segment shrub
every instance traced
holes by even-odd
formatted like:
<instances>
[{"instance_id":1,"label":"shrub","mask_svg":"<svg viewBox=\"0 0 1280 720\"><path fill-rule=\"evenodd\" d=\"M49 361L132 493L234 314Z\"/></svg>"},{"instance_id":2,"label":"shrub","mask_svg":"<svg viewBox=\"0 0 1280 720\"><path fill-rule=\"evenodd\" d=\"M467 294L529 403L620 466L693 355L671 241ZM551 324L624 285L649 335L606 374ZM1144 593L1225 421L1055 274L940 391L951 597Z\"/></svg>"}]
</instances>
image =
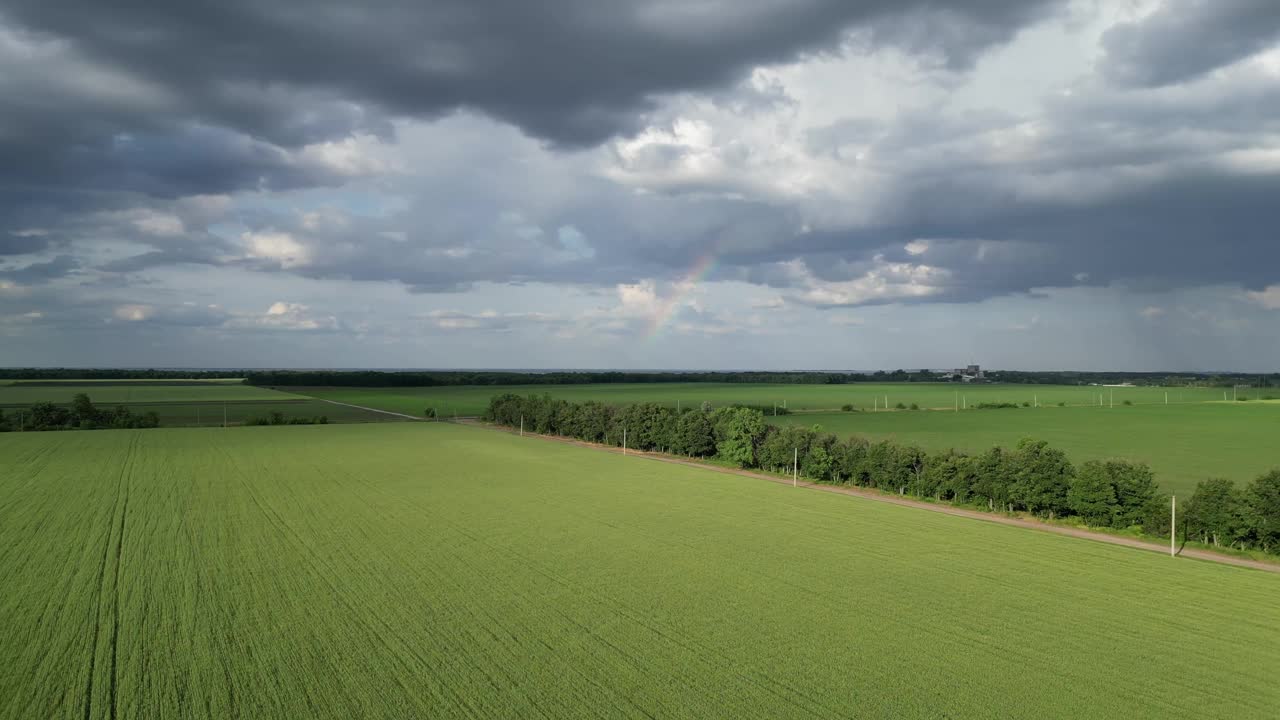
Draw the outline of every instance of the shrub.
<instances>
[{"instance_id":1,"label":"shrub","mask_svg":"<svg viewBox=\"0 0 1280 720\"><path fill-rule=\"evenodd\" d=\"M1127 400L1123 400L1122 404L1126 406L1132 406L1133 404L1131 400L1125 399Z\"/></svg>"},{"instance_id":2,"label":"shrub","mask_svg":"<svg viewBox=\"0 0 1280 720\"><path fill-rule=\"evenodd\" d=\"M902 402L898 402L894 407L899 410L904 410L907 408L906 407Z\"/></svg>"},{"instance_id":3,"label":"shrub","mask_svg":"<svg viewBox=\"0 0 1280 720\"><path fill-rule=\"evenodd\" d=\"M909 406L911 410L918 410L920 409L917 403L913 403Z\"/></svg>"},{"instance_id":4,"label":"shrub","mask_svg":"<svg viewBox=\"0 0 1280 720\"><path fill-rule=\"evenodd\" d=\"M841 410L845 412L850 412L854 410L854 406L847 403L841 406Z\"/></svg>"}]
</instances>

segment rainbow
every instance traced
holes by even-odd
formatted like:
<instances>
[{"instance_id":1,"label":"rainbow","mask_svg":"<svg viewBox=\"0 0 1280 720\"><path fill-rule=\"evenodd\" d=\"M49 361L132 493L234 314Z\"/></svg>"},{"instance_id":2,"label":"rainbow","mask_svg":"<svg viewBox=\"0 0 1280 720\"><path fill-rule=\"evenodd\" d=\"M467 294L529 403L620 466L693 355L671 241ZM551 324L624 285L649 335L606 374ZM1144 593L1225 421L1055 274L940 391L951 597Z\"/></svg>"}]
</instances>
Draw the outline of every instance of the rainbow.
<instances>
[{"instance_id":1,"label":"rainbow","mask_svg":"<svg viewBox=\"0 0 1280 720\"><path fill-rule=\"evenodd\" d=\"M656 339L669 324L679 307L689 295L707 276L715 267L716 259L714 251L710 251L698 257L680 281L676 283L673 292L667 297L661 300L656 310L650 318L643 337L647 343Z\"/></svg>"}]
</instances>

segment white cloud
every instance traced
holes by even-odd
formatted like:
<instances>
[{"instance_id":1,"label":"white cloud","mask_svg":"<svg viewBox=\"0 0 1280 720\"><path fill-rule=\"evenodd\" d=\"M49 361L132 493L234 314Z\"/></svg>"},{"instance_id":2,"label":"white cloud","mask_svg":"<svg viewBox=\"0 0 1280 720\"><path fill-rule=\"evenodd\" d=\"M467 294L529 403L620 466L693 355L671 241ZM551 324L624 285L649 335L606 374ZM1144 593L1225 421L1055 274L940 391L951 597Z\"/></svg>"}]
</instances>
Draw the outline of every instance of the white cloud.
<instances>
[{"instance_id":1,"label":"white cloud","mask_svg":"<svg viewBox=\"0 0 1280 720\"><path fill-rule=\"evenodd\" d=\"M246 232L241 235L241 239L247 247L248 257L252 258L272 261L287 269L304 266L311 262L310 250L287 232L259 231L257 232Z\"/></svg>"},{"instance_id":2,"label":"white cloud","mask_svg":"<svg viewBox=\"0 0 1280 720\"><path fill-rule=\"evenodd\" d=\"M652 315L658 311L660 306L655 280L647 279L638 283L632 284L620 284L616 286L616 290L620 304L618 313L627 317L648 316Z\"/></svg>"},{"instance_id":3,"label":"white cloud","mask_svg":"<svg viewBox=\"0 0 1280 720\"><path fill-rule=\"evenodd\" d=\"M1280 284L1275 284L1267 287L1260 291L1247 291L1246 296L1249 300L1267 309L1272 310L1280 309Z\"/></svg>"},{"instance_id":4,"label":"white cloud","mask_svg":"<svg viewBox=\"0 0 1280 720\"><path fill-rule=\"evenodd\" d=\"M913 256L918 256L923 254L928 251L930 244L928 241L922 240L914 240L905 244L904 248L907 253Z\"/></svg>"},{"instance_id":5,"label":"white cloud","mask_svg":"<svg viewBox=\"0 0 1280 720\"><path fill-rule=\"evenodd\" d=\"M491 308L477 313L471 313L454 310L434 310L424 315L428 322L438 328L448 330L465 330L480 329L504 332L512 330L517 325L524 324L543 325L560 323L560 318L555 315L535 312L513 313L499 313Z\"/></svg>"},{"instance_id":6,"label":"white cloud","mask_svg":"<svg viewBox=\"0 0 1280 720\"><path fill-rule=\"evenodd\" d=\"M1139 310L1138 314L1144 318L1151 320L1162 316L1167 312L1164 308L1156 306L1147 306Z\"/></svg>"},{"instance_id":7,"label":"white cloud","mask_svg":"<svg viewBox=\"0 0 1280 720\"><path fill-rule=\"evenodd\" d=\"M146 234L159 237L172 237L181 235L186 231L183 221L175 215L146 209L136 210L132 221L133 225Z\"/></svg>"},{"instance_id":8,"label":"white cloud","mask_svg":"<svg viewBox=\"0 0 1280 720\"><path fill-rule=\"evenodd\" d=\"M130 322L137 322L144 321L152 317L155 313L155 306L144 304L127 304L116 307L113 314L115 318Z\"/></svg>"},{"instance_id":9,"label":"white cloud","mask_svg":"<svg viewBox=\"0 0 1280 720\"><path fill-rule=\"evenodd\" d=\"M794 283L805 289L794 295L793 299L804 304L822 307L840 307L927 298L943 291L942 283L950 276L947 270L922 264L888 262L877 256L871 267L860 276L846 281L826 281L817 277L801 261L792 261L786 264Z\"/></svg>"},{"instance_id":10,"label":"white cloud","mask_svg":"<svg viewBox=\"0 0 1280 720\"><path fill-rule=\"evenodd\" d=\"M235 313L223 323L225 327L236 329L249 329L299 331L336 330L341 326L336 317L311 313L309 305L281 301L277 301L270 305L263 314L247 313Z\"/></svg>"}]
</instances>

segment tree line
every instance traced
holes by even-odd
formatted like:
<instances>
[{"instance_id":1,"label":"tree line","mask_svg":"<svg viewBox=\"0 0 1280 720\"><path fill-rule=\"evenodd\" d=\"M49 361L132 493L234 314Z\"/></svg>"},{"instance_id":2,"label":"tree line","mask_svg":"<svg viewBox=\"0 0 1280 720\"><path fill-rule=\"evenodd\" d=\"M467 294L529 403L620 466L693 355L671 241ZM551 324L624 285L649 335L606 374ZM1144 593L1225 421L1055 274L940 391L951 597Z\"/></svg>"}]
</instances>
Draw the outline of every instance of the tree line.
<instances>
[{"instance_id":1,"label":"tree line","mask_svg":"<svg viewBox=\"0 0 1280 720\"><path fill-rule=\"evenodd\" d=\"M0 368L0 379L10 380L201 380L239 378L244 377L246 370L119 369L103 368L96 369L86 368Z\"/></svg>"},{"instance_id":2,"label":"tree line","mask_svg":"<svg viewBox=\"0 0 1280 720\"><path fill-rule=\"evenodd\" d=\"M80 393L75 395L70 407L61 406L50 402L35 403L17 412L6 414L0 409L0 432L17 431L85 430L100 429L153 428L160 426L159 415L153 411L142 413L134 413L124 406L118 406L109 410L100 409L94 406L87 394Z\"/></svg>"},{"instance_id":3,"label":"tree line","mask_svg":"<svg viewBox=\"0 0 1280 720\"><path fill-rule=\"evenodd\" d=\"M855 437L839 438L816 427L770 425L759 409L736 406L675 409L652 403L618 406L592 401L575 404L546 395L523 396L507 393L492 397L483 418L499 425L611 445L722 461L744 468L798 474L811 481L869 488L996 512L1023 512L1049 519L1075 518L1095 528L1136 529L1151 535L1168 536L1170 529L1170 497L1159 491L1149 466L1124 460L1092 460L1076 465L1045 441L1024 439L1013 449L994 447L974 455L953 450L931 453L913 445ZM1186 538L1213 544L1280 552L1280 470L1272 470L1242 490L1227 480L1204 480L1180 512L1179 533Z\"/></svg>"},{"instance_id":4,"label":"tree line","mask_svg":"<svg viewBox=\"0 0 1280 720\"><path fill-rule=\"evenodd\" d=\"M929 369L862 372L793 371L652 372L630 371L458 371L436 370L386 371L356 370L263 370L241 369L197 370L166 369L0 368L0 379L30 381L80 379L91 380L196 380L247 378L248 384L262 386L320 386L409 387L464 385L495 386L630 383L724 383L835 384L895 382L939 382L938 371ZM1280 387L1280 374L1229 374L1132 372L1019 371L988 370L985 377L993 382L1079 385L1130 382L1140 385L1184 386L1215 386L1252 385L1262 387Z\"/></svg>"}]
</instances>

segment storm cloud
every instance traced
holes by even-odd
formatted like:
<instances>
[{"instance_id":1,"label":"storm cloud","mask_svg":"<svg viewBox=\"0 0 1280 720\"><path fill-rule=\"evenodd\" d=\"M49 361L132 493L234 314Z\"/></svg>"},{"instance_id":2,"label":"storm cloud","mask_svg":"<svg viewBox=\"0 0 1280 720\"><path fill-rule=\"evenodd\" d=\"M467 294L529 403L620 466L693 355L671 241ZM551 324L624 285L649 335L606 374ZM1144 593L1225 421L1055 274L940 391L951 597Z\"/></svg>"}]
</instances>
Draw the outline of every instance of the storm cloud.
<instances>
[{"instance_id":1,"label":"storm cloud","mask_svg":"<svg viewBox=\"0 0 1280 720\"><path fill-rule=\"evenodd\" d=\"M0 364L62 358L68 336L121 336L120 357L131 357L126 338L145 333L179 365L191 343L235 339L276 364L300 364L324 342L349 343L348 364L423 365L417 347L453 347L436 365L503 365L475 358L515 341L546 365L679 366L691 346L713 366L796 362L778 346L759 351L751 339L789 333L859 335L948 308L1010 336L1049 331L1057 302L1103 314L1102 297L1145 333L1172 332L1171 318L1190 318L1210 332L1256 332L1274 321L1280 262L1280 13L1269 2L1146 1L1124 6L1078 0L645 2L330 2L56 3L0 0L0 312L6 338L27 338L22 355L0 353ZM398 361L364 361L357 347L392 353ZM284 332L298 354L267 345ZM1227 323L1232 306L1250 322Z\"/></svg>"}]
</instances>

